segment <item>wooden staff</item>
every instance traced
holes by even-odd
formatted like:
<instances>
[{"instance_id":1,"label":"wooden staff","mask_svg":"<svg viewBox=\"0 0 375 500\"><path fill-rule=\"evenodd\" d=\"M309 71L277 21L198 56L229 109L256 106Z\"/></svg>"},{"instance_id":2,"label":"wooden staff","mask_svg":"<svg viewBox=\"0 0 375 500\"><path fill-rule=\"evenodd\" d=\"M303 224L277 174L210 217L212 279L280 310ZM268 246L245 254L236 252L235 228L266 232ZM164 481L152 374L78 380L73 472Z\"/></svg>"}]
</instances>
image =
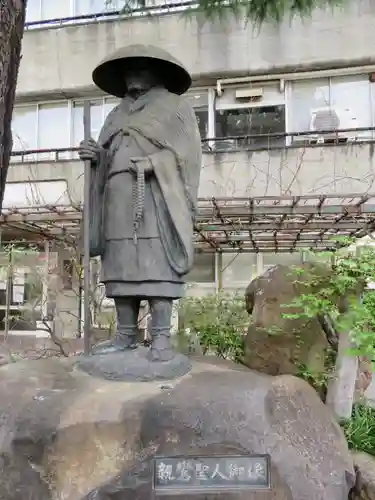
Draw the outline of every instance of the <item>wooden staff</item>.
<instances>
[{"instance_id":1,"label":"wooden staff","mask_svg":"<svg viewBox=\"0 0 375 500\"><path fill-rule=\"evenodd\" d=\"M91 160L84 160L84 199L83 222L83 261L84 283L83 287L84 297L84 326L83 330L84 334L84 355L89 356L91 353L91 341L90 343L91 327L90 298L90 232L89 228L90 222L90 184L91 164ZM91 137L91 130L90 101L85 101L83 113L84 139L86 143Z\"/></svg>"}]
</instances>

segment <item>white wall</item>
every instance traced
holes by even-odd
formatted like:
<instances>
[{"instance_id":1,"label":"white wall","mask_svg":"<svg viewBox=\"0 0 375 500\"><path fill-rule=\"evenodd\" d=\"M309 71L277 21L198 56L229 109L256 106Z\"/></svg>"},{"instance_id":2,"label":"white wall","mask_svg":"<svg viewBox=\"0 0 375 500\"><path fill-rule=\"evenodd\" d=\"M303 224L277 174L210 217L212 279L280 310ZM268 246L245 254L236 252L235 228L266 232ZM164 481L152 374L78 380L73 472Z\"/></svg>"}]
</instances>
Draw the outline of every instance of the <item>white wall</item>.
<instances>
[{"instance_id":1,"label":"white wall","mask_svg":"<svg viewBox=\"0 0 375 500\"><path fill-rule=\"evenodd\" d=\"M127 43L138 43L155 44L171 52L184 63L197 79L202 79L208 75L221 77L261 72L266 73L282 69L324 66L363 64L375 63L373 48L375 9L373 0L357 0L344 3L342 8L314 11L311 17L302 20L298 18L291 22L287 19L279 25L268 23L258 30L243 22L234 20L211 23L198 16L182 17L180 13L104 22L29 31L25 33L23 44L23 54L17 88L18 97L53 94L58 96L75 95L92 88L91 73L96 64L111 51Z\"/></svg>"}]
</instances>

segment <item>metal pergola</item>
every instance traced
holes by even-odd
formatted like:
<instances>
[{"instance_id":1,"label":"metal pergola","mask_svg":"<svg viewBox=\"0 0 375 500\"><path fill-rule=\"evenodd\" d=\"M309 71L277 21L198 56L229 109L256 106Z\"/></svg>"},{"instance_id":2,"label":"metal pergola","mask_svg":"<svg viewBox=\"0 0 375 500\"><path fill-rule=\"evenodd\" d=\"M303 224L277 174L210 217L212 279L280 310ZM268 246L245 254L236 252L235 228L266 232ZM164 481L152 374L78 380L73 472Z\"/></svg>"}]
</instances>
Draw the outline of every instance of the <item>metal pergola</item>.
<instances>
[{"instance_id":1,"label":"metal pergola","mask_svg":"<svg viewBox=\"0 0 375 500\"><path fill-rule=\"evenodd\" d=\"M198 209L195 225L194 243L198 252L213 252L228 253L245 252L249 253L270 252L294 252L304 249L323 250L332 249L335 244L332 239L339 237L361 238L375 231L375 193L361 194L282 196L270 196L239 198L199 198ZM46 205L21 208L4 209L0 219L3 241L19 239L36 241L46 239L61 241L76 246L82 235L82 206Z\"/></svg>"},{"instance_id":2,"label":"metal pergola","mask_svg":"<svg viewBox=\"0 0 375 500\"><path fill-rule=\"evenodd\" d=\"M326 250L335 247L334 239L340 237L360 238L375 231L375 193L371 194L361 194L285 196L269 196L245 198L213 198L209 200L200 199L195 231L195 243L198 250L216 252L293 252L303 249Z\"/></svg>"},{"instance_id":3,"label":"metal pergola","mask_svg":"<svg viewBox=\"0 0 375 500\"><path fill-rule=\"evenodd\" d=\"M310 249L315 250L333 250L339 246L333 239L342 236L354 238L361 238L375 231L375 194L361 194L286 196L271 196L240 198L199 198L193 238L197 252L215 252L221 260L224 253L234 253L293 252ZM84 254L84 330L85 354L89 355L91 351L91 330L89 294L90 278L90 264L87 251L88 245L87 220L83 220L83 205L46 205L40 206L5 208L0 218L1 235L3 243L19 241L36 243L51 240L69 245Z\"/></svg>"}]
</instances>

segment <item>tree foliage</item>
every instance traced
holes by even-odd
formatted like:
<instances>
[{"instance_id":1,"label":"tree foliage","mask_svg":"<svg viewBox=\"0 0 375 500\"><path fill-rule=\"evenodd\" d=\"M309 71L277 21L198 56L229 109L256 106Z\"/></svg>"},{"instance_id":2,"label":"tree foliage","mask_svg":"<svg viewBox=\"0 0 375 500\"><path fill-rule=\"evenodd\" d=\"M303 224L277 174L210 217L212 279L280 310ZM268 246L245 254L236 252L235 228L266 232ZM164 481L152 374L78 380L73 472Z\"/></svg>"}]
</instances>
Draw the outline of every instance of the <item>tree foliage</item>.
<instances>
[{"instance_id":1,"label":"tree foliage","mask_svg":"<svg viewBox=\"0 0 375 500\"><path fill-rule=\"evenodd\" d=\"M330 273L326 275L312 273L302 281L297 277L306 271L301 268L295 268L296 282L306 286L306 291L310 287L314 289L314 293L303 293L290 304L284 304L288 308L293 307L297 311L292 314L284 314L289 318L308 318L329 316L333 321L338 332L348 332L353 343L352 354L365 357L375 363L375 292L367 289L368 283L375 283L375 251L373 246L364 246L359 248L350 247L335 254L331 252L319 254L319 258L328 261L334 256L334 263ZM346 239L345 244L352 244L353 240Z\"/></svg>"},{"instance_id":2,"label":"tree foliage","mask_svg":"<svg viewBox=\"0 0 375 500\"><path fill-rule=\"evenodd\" d=\"M259 26L266 22L274 22L279 23L285 18L289 17L290 19L297 15L304 17L310 16L313 10L317 8L334 8L343 5L344 0L197 0L193 0L191 8L187 10L188 14L194 12L201 12L208 20L223 19L233 14L237 18L243 18ZM145 0L123 0L123 6L124 12L131 12L134 8L141 9L146 6ZM106 0L106 5L113 5L112 0ZM178 3L178 0L170 0L170 4ZM166 5L169 2L165 0Z\"/></svg>"},{"instance_id":3,"label":"tree foliage","mask_svg":"<svg viewBox=\"0 0 375 500\"><path fill-rule=\"evenodd\" d=\"M312 11L317 8L333 8L343 4L343 0L197 0L198 7L197 10L201 12L209 19L222 18L229 14L238 17L243 17L257 25L260 25L268 21L273 21L279 23L286 17L292 18L298 14L305 17L311 15Z\"/></svg>"}]
</instances>

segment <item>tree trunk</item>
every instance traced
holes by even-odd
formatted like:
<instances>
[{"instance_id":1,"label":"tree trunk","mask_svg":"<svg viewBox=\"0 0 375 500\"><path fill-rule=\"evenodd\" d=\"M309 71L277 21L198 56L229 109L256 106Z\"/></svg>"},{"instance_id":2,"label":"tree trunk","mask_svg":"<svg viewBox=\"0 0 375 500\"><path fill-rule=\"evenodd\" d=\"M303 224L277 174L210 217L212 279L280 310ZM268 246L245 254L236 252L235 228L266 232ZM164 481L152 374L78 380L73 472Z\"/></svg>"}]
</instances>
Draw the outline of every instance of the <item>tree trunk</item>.
<instances>
[{"instance_id":1,"label":"tree trunk","mask_svg":"<svg viewBox=\"0 0 375 500\"><path fill-rule=\"evenodd\" d=\"M0 212L2 208L5 186L12 147L12 140L11 123L18 73L19 65L21 57L21 43L24 29L26 6L26 0L0 0Z\"/></svg>"}]
</instances>

